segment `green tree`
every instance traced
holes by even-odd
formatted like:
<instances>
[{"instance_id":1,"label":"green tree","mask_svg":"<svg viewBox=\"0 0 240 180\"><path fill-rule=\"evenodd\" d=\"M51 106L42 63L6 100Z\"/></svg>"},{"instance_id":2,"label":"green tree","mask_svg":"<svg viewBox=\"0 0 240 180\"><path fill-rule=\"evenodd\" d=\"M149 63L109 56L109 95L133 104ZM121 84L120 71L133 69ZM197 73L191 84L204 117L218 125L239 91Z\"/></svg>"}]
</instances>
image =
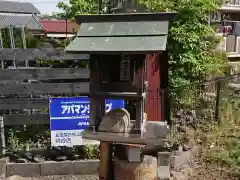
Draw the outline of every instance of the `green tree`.
<instances>
[{"instance_id":1,"label":"green tree","mask_svg":"<svg viewBox=\"0 0 240 180\"><path fill-rule=\"evenodd\" d=\"M51 14L41 14L40 19L62 19L61 15L60 17L58 13L52 13L54 14L49 15Z\"/></svg>"},{"instance_id":2,"label":"green tree","mask_svg":"<svg viewBox=\"0 0 240 180\"><path fill-rule=\"evenodd\" d=\"M69 2L67 3L63 2L59 2L57 6L57 7L63 11L62 13L58 13L58 16L63 17L61 18L73 19L75 15L80 13L81 14L95 14L99 12L99 4L97 0L69 0Z\"/></svg>"},{"instance_id":3,"label":"green tree","mask_svg":"<svg viewBox=\"0 0 240 180\"><path fill-rule=\"evenodd\" d=\"M227 59L224 53L215 51L216 47L220 41L220 38L216 36L216 29L209 24L208 23L209 14L212 12L216 12L218 7L222 5L223 1L219 0L141 0L140 2L145 5L148 10L152 12L166 11L177 12L178 14L174 22L171 23L171 28L169 32L168 46L169 46L170 77L171 85L174 87L188 84L194 81L202 80L203 77L212 73L217 74L221 73L227 65Z\"/></svg>"}]
</instances>

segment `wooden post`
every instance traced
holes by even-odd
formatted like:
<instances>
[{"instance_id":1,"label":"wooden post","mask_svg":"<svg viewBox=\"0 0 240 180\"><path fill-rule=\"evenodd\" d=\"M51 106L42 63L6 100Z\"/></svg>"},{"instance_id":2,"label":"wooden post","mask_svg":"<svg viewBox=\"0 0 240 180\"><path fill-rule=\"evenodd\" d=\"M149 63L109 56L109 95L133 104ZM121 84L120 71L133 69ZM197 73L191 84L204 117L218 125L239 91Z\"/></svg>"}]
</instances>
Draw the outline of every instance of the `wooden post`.
<instances>
[{"instance_id":1,"label":"wooden post","mask_svg":"<svg viewBox=\"0 0 240 180\"><path fill-rule=\"evenodd\" d=\"M90 58L89 64L90 68L90 77L91 81L90 82L90 95L94 94L97 90L98 92L100 88L100 79L99 64L98 60L96 56L91 55ZM99 100L99 98L94 95L90 97L90 121L89 119L90 126L94 126L96 129L100 123L101 113L101 104Z\"/></svg>"},{"instance_id":2,"label":"wooden post","mask_svg":"<svg viewBox=\"0 0 240 180\"><path fill-rule=\"evenodd\" d=\"M4 119L2 115L0 118L0 131L1 135L0 142L1 154L4 155L5 155L6 148L5 145L5 141L4 126Z\"/></svg>"},{"instance_id":3,"label":"wooden post","mask_svg":"<svg viewBox=\"0 0 240 180\"><path fill-rule=\"evenodd\" d=\"M111 180L112 178L112 169L111 169L113 165L112 164L112 144L110 143L101 141L100 144L100 162L99 175L99 179L102 180Z\"/></svg>"}]
</instances>

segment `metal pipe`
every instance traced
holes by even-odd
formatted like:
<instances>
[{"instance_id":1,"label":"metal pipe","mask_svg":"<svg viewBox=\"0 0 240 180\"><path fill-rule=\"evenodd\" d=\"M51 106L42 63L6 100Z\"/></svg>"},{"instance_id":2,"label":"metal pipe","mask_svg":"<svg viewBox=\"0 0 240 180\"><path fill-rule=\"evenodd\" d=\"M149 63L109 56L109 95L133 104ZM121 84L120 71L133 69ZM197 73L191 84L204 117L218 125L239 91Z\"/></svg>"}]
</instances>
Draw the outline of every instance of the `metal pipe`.
<instances>
[{"instance_id":1,"label":"metal pipe","mask_svg":"<svg viewBox=\"0 0 240 180\"><path fill-rule=\"evenodd\" d=\"M26 42L25 27L23 25L21 28L21 33L23 45L23 48L26 49L27 48L26 45L27 47ZM25 60L25 66L28 67L28 60Z\"/></svg>"},{"instance_id":2,"label":"metal pipe","mask_svg":"<svg viewBox=\"0 0 240 180\"><path fill-rule=\"evenodd\" d=\"M10 36L11 48L14 49L15 49L14 36L13 30L13 26L11 24L9 27ZM16 62L15 57L14 55L13 64L16 69Z\"/></svg>"},{"instance_id":3,"label":"metal pipe","mask_svg":"<svg viewBox=\"0 0 240 180\"><path fill-rule=\"evenodd\" d=\"M0 29L0 46L2 47L0 47L2 50L4 46L2 36L2 29ZM4 62L5 61L1 60L1 68L4 69Z\"/></svg>"}]
</instances>

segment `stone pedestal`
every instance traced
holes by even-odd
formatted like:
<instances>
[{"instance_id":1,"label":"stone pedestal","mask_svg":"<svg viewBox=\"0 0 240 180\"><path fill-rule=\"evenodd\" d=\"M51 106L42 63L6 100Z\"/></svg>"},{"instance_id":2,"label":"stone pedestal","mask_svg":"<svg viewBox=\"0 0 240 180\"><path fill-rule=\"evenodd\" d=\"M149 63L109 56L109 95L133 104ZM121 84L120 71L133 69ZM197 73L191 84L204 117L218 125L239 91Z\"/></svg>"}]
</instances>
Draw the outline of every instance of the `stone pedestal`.
<instances>
[{"instance_id":1,"label":"stone pedestal","mask_svg":"<svg viewBox=\"0 0 240 180\"><path fill-rule=\"evenodd\" d=\"M141 162L129 162L126 160L127 161L116 159L118 158L114 158L114 163L113 161L114 167L114 179L117 180L156 180L157 178L157 159L154 157L148 156L144 156L143 161Z\"/></svg>"}]
</instances>

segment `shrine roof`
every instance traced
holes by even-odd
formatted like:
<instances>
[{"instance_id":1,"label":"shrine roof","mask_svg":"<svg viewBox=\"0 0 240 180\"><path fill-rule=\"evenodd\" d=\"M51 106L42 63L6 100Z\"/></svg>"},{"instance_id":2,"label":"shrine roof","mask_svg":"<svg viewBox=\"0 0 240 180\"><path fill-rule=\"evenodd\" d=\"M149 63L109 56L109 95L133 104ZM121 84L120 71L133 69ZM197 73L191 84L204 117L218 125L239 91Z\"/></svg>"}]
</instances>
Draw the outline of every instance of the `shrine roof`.
<instances>
[{"instance_id":1,"label":"shrine roof","mask_svg":"<svg viewBox=\"0 0 240 180\"><path fill-rule=\"evenodd\" d=\"M76 52L93 54L96 53L102 53L106 54L113 53L132 53L136 54L138 53L155 52L167 50L166 49L169 21L173 20L177 13L138 13L132 14L114 14L92 15L82 15L76 16L77 23L81 23L81 26L76 38L68 45L65 51L70 52Z\"/></svg>"}]
</instances>

